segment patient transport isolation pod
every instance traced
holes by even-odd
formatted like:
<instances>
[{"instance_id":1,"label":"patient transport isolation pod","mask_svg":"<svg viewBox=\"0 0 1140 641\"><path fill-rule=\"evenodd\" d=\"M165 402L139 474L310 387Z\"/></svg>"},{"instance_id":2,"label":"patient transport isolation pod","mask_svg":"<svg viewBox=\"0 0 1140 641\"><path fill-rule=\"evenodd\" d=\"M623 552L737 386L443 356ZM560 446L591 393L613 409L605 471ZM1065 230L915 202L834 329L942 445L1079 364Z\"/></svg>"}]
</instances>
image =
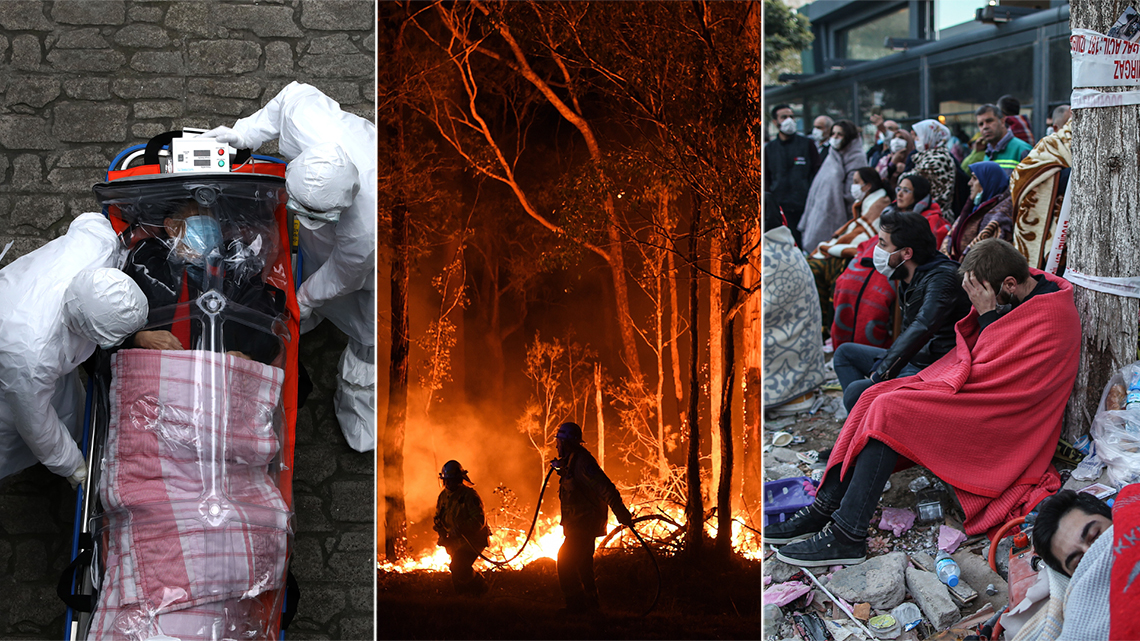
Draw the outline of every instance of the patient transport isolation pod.
<instances>
[{"instance_id":1,"label":"patient transport isolation pod","mask_svg":"<svg viewBox=\"0 0 1140 641\"><path fill-rule=\"evenodd\" d=\"M93 188L122 243L123 267L147 296L151 310L145 327L114 350L96 352L96 367L89 384L83 447L90 473L77 498L74 561L61 578L60 595L68 604L66 639L180 640L277 639L294 612L298 594L287 573L293 534L292 469L297 397L299 317L295 293L291 225L286 209L285 164L275 159L181 140L182 132L171 132L119 154L104 181Z\"/></svg>"}]
</instances>

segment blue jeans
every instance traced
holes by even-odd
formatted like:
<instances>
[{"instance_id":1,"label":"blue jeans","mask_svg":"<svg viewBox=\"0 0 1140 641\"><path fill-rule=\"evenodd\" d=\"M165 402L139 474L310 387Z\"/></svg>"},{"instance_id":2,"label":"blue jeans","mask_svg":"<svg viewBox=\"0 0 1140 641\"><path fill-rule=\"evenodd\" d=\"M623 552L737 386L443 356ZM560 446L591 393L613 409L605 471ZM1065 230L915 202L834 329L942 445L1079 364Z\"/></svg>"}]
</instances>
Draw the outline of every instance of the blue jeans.
<instances>
[{"instance_id":1,"label":"blue jeans","mask_svg":"<svg viewBox=\"0 0 1140 641\"><path fill-rule=\"evenodd\" d=\"M849 342L841 345L836 349L833 359L833 366L843 390L843 402L849 413L863 392L873 384L869 378L873 371L877 361L885 356L888 350L883 348ZM914 375L922 369L909 363L902 368L897 378Z\"/></svg>"}]
</instances>

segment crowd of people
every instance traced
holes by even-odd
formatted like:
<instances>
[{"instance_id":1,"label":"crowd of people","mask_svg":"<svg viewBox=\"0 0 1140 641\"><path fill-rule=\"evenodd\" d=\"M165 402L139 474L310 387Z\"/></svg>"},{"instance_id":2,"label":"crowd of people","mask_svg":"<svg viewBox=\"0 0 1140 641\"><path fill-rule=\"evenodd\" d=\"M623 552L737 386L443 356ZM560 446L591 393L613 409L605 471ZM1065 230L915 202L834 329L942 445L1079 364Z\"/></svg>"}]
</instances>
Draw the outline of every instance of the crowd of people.
<instances>
[{"instance_id":1,"label":"crowd of people","mask_svg":"<svg viewBox=\"0 0 1140 641\"><path fill-rule=\"evenodd\" d=\"M1034 513L1033 543L1048 569L1055 597L1023 626L1019 639L1106 638L1119 617L1110 615L1109 590L1118 591L1117 574L1137 574L1140 562L1122 571L1112 546L1131 554L1135 499L1127 485L1113 509L1091 495L1061 489L1061 477L1052 463L1077 370L1082 326L1073 299L1074 286L1065 280L1063 247L1053 242L1071 167L1071 108L1055 108L1044 136L1037 140L1015 97L1003 96L973 113L977 132L971 140L959 125L953 132L940 117L902 126L877 107L870 112L867 145L853 121L816 117L811 137L796 132L796 112L785 103L770 110L780 133L766 144L763 273L765 408L770 415L789 415L814 406L829 351L847 414L830 454L813 503L784 521L765 526L762 537L783 563L818 568L866 561L868 528L891 473L916 464L925 467L952 491L963 512L967 535L991 532L1016 517ZM1119 522L1126 517L1131 529L1121 537ZM967 449L986 456L947 456Z\"/></svg>"}]
</instances>

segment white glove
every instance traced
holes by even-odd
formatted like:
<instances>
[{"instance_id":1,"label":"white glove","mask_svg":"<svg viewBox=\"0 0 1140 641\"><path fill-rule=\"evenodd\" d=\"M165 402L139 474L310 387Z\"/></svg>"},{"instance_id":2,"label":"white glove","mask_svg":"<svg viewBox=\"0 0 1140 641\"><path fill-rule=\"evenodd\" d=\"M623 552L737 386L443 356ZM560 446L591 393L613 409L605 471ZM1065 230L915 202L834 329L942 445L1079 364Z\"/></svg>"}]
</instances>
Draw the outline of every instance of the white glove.
<instances>
[{"instance_id":1,"label":"white glove","mask_svg":"<svg viewBox=\"0 0 1140 641\"><path fill-rule=\"evenodd\" d=\"M87 481L88 471L84 461L81 460L78 467L68 479L72 489L76 489L78 485Z\"/></svg>"},{"instance_id":2,"label":"white glove","mask_svg":"<svg viewBox=\"0 0 1140 641\"><path fill-rule=\"evenodd\" d=\"M213 138L222 143L230 145L237 149L252 149L250 143L240 134L231 128L225 126L221 126L210 130L200 135L200 137Z\"/></svg>"}]
</instances>

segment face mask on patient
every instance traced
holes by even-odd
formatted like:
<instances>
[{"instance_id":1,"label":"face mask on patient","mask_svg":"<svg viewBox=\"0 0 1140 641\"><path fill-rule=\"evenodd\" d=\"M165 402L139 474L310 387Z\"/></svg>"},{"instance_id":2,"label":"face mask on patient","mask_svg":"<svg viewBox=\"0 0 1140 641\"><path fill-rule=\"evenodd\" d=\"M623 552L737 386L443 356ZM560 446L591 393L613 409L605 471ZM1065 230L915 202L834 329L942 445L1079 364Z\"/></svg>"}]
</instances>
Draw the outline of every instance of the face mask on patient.
<instances>
[{"instance_id":1,"label":"face mask on patient","mask_svg":"<svg viewBox=\"0 0 1140 641\"><path fill-rule=\"evenodd\" d=\"M175 255L188 263L187 270L194 279L200 283L204 282L205 270L207 259L213 253L219 253L222 241L222 234L220 225L217 220L208 216L191 216L183 219L181 233L175 234L175 245L172 251Z\"/></svg>"}]
</instances>

